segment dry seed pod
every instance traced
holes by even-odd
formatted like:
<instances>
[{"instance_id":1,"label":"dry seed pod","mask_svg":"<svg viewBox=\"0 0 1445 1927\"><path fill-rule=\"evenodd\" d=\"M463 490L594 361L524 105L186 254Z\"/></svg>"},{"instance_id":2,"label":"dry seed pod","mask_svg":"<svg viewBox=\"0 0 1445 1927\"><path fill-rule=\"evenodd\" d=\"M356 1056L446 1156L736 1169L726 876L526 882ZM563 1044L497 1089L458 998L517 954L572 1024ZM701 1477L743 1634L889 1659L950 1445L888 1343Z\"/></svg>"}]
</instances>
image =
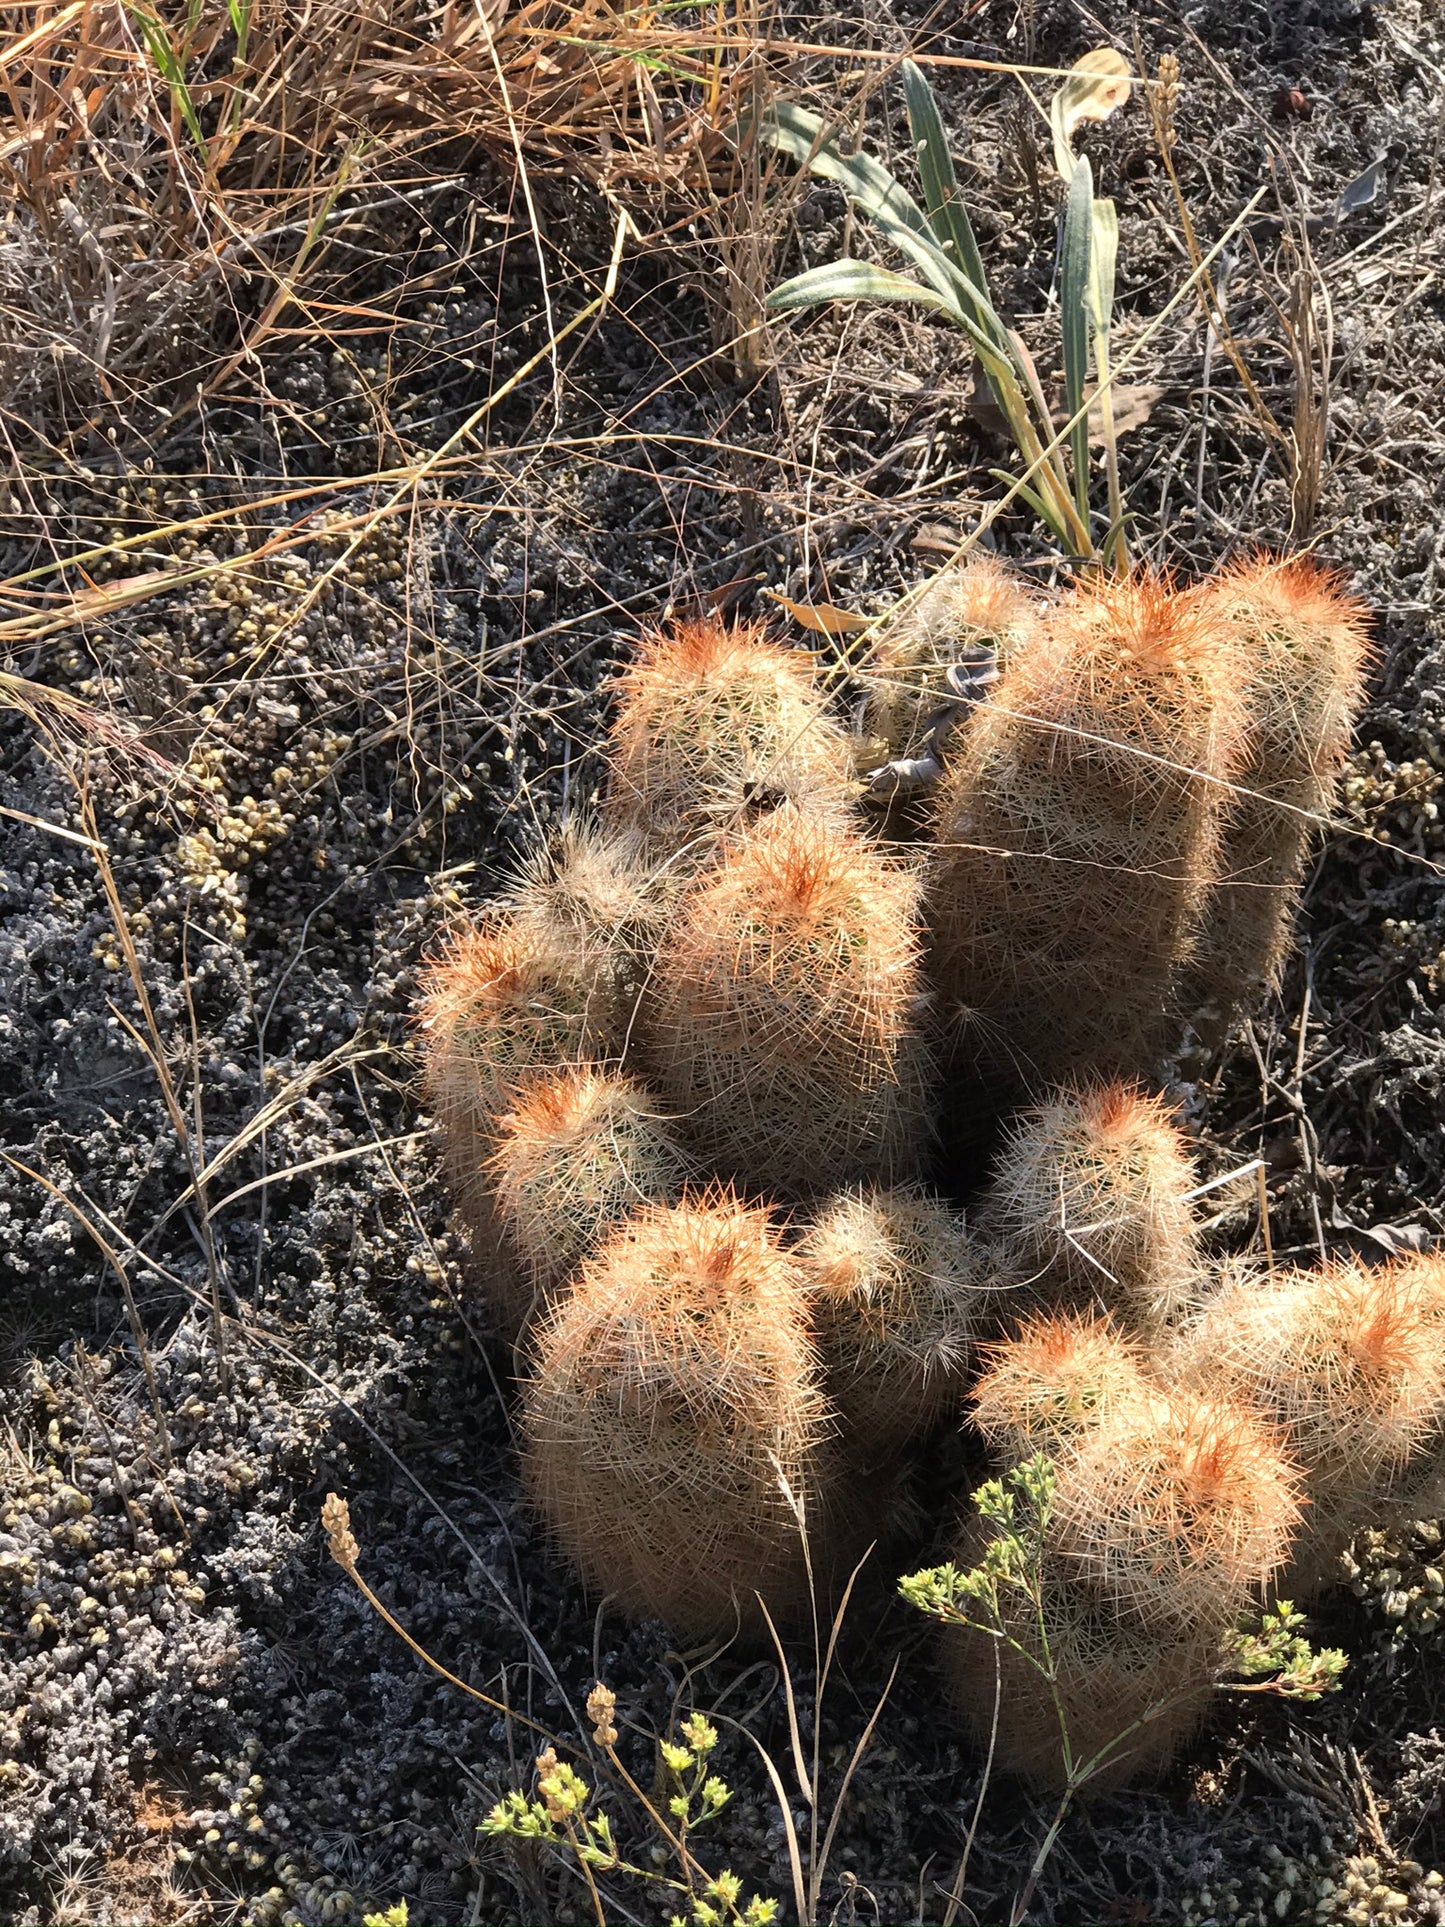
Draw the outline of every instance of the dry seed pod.
<instances>
[{"instance_id":1,"label":"dry seed pod","mask_svg":"<svg viewBox=\"0 0 1445 1927\"><path fill-rule=\"evenodd\" d=\"M866 729L896 758L918 757L935 741L935 722L956 708L947 674L948 668L984 648L1006 663L1031 634L1037 618L1017 579L994 557L976 553L959 566L943 570L898 618L882 623L870 639L870 660L863 673L867 686Z\"/></svg>"},{"instance_id":2,"label":"dry seed pod","mask_svg":"<svg viewBox=\"0 0 1445 1927\"><path fill-rule=\"evenodd\" d=\"M610 958L587 941L564 937L534 920L495 917L460 936L425 972L420 1013L428 1097L441 1133L447 1177L458 1211L469 1232L481 1286L508 1337L515 1337L530 1307L533 1287L503 1252L486 1165L497 1147L499 1122L531 1079L567 1066L605 1060L617 1049L622 1033L620 1000Z\"/></svg>"},{"instance_id":3,"label":"dry seed pod","mask_svg":"<svg viewBox=\"0 0 1445 1927\"><path fill-rule=\"evenodd\" d=\"M1027 1292L1047 1301L1098 1302L1130 1325L1157 1326L1198 1302L1205 1275L1189 1196L1198 1182L1182 1137L1163 1103L1124 1083L1065 1088L1014 1124L977 1217L978 1234L1000 1247L1005 1271Z\"/></svg>"},{"instance_id":4,"label":"dry seed pod","mask_svg":"<svg viewBox=\"0 0 1445 1927\"><path fill-rule=\"evenodd\" d=\"M632 1617L658 1616L683 1637L708 1638L760 1627L759 1592L775 1615L794 1615L807 1605L807 1578L800 1529L788 1492L814 1516L827 1511L817 1481L829 1416L807 1330L799 1268L782 1247L768 1215L727 1193L714 1193L673 1206L642 1209L582 1266L573 1289L540 1326L523 1419L526 1475L532 1494L563 1547L596 1592L613 1595Z\"/></svg>"},{"instance_id":5,"label":"dry seed pod","mask_svg":"<svg viewBox=\"0 0 1445 1927\"><path fill-rule=\"evenodd\" d=\"M608 1070L580 1067L544 1074L525 1084L514 1107L499 1120L497 1147L487 1163L498 1215L512 1247L529 1271L539 1302L555 1292L580 1260L641 1205L676 1202L687 1172L679 1143L647 1093L635 1081Z\"/></svg>"},{"instance_id":6,"label":"dry seed pod","mask_svg":"<svg viewBox=\"0 0 1445 1927\"><path fill-rule=\"evenodd\" d=\"M1146 575L1127 581L1092 580L1071 591L1047 626L1012 658L991 700L975 709L957 744L938 800L928 904L934 931L934 974L963 1053L988 1085L1036 1090L1074 1075L1148 1077L1166 1041L1171 980L1193 941L1200 905L1214 880L1222 780L1231 777L1238 760L1239 710L1230 679L1231 654L1191 601Z\"/></svg>"},{"instance_id":7,"label":"dry seed pod","mask_svg":"<svg viewBox=\"0 0 1445 1927\"><path fill-rule=\"evenodd\" d=\"M830 1198L805 1233L796 1251L809 1276L814 1325L845 1440L868 1462L898 1450L959 1409L978 1337L992 1325L989 1287L959 1217L919 1188L868 1188Z\"/></svg>"},{"instance_id":8,"label":"dry seed pod","mask_svg":"<svg viewBox=\"0 0 1445 1927\"><path fill-rule=\"evenodd\" d=\"M788 800L845 821L853 792L848 738L829 714L808 656L764 641L762 625L727 626L714 617L675 625L647 639L621 680L618 708L610 737L607 817L614 826L642 832L651 847L671 858L691 845L705 855L719 835L735 831L751 817Z\"/></svg>"},{"instance_id":9,"label":"dry seed pod","mask_svg":"<svg viewBox=\"0 0 1445 1927\"><path fill-rule=\"evenodd\" d=\"M1440 1451L1445 1422L1445 1258L1429 1256L1400 1259L1374 1270L1352 1261L1336 1261L1320 1273L1289 1271L1261 1279L1236 1267L1199 1318L1180 1336L1175 1368L1194 1382L1223 1387L1281 1423L1306 1475L1311 1504L1290 1584L1303 1591L1317 1585L1354 1532L1372 1520L1391 1487Z\"/></svg>"},{"instance_id":10,"label":"dry seed pod","mask_svg":"<svg viewBox=\"0 0 1445 1927\"><path fill-rule=\"evenodd\" d=\"M970 1405L974 1424L1001 1459L1016 1463L1040 1451L1053 1455L1126 1404L1136 1407L1145 1390L1141 1353L1109 1319L1073 1310L1027 1319L1015 1334L985 1349L983 1373L972 1390Z\"/></svg>"},{"instance_id":11,"label":"dry seed pod","mask_svg":"<svg viewBox=\"0 0 1445 1927\"><path fill-rule=\"evenodd\" d=\"M1369 661L1368 619L1362 604L1341 590L1337 578L1306 557L1278 560L1260 556L1231 567L1197 594L1202 620L1222 638L1242 691L1248 728L1247 746L1224 817L1219 880L1202 911L1198 950L1187 977L1186 997L1212 1006L1222 1014L1254 1005L1275 985L1293 944L1293 925L1306 853L1321 819L1330 814L1364 692L1364 674Z\"/></svg>"},{"instance_id":12,"label":"dry seed pod","mask_svg":"<svg viewBox=\"0 0 1445 1927\"><path fill-rule=\"evenodd\" d=\"M696 1144L718 1169L759 1190L800 1194L864 1178L905 1176L917 1155L926 1116L913 879L859 837L786 804L734 839L683 901L656 964L643 1015L653 1080Z\"/></svg>"}]
</instances>

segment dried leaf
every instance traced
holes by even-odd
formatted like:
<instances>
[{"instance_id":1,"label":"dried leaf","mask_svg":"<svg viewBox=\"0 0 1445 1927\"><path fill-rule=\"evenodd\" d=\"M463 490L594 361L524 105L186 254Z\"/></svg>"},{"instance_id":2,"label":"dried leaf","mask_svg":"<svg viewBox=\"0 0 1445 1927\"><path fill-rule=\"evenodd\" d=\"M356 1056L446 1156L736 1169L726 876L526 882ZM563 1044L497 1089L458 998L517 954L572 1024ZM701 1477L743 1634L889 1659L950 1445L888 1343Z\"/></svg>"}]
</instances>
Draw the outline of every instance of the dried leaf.
<instances>
[{"instance_id":1,"label":"dried leaf","mask_svg":"<svg viewBox=\"0 0 1445 1927\"><path fill-rule=\"evenodd\" d=\"M1085 121L1106 119L1129 98L1132 80L1129 64L1115 48L1093 49L1077 61L1051 101L1051 119L1056 169L1066 184L1072 177L1076 163L1072 145L1074 132Z\"/></svg>"},{"instance_id":2,"label":"dried leaf","mask_svg":"<svg viewBox=\"0 0 1445 1927\"><path fill-rule=\"evenodd\" d=\"M1144 426L1150 418L1154 408L1167 391L1163 385L1146 383L1131 384L1114 382L1110 389L1115 435L1120 436ZM1094 388L1090 387L1090 435L1092 440L1100 439L1099 414Z\"/></svg>"},{"instance_id":3,"label":"dried leaf","mask_svg":"<svg viewBox=\"0 0 1445 1927\"><path fill-rule=\"evenodd\" d=\"M870 627L872 619L828 604L811 604L794 602L773 589L763 592L781 606L802 626L816 633L835 636L853 633Z\"/></svg>"}]
</instances>

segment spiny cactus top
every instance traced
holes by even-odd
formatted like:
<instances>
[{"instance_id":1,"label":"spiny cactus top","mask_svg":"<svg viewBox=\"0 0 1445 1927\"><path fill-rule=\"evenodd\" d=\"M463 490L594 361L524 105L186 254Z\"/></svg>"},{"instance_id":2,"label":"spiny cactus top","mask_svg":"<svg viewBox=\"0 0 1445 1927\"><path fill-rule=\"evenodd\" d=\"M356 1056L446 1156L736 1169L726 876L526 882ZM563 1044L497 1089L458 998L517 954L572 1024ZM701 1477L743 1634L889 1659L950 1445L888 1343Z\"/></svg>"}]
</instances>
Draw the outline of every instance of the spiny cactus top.
<instances>
[{"instance_id":1,"label":"spiny cactus top","mask_svg":"<svg viewBox=\"0 0 1445 1927\"><path fill-rule=\"evenodd\" d=\"M733 839L683 902L658 960L644 1015L654 1078L702 1151L723 1171L762 1189L805 1193L863 1177L907 1175L924 1135L926 1093L914 879L858 835L787 804Z\"/></svg>"},{"instance_id":2,"label":"spiny cactus top","mask_svg":"<svg viewBox=\"0 0 1445 1927\"><path fill-rule=\"evenodd\" d=\"M961 1218L919 1188L864 1188L828 1199L797 1247L808 1274L812 1312L833 1395L846 1426L866 1451L887 1451L930 1429L960 1405L979 1335L991 1329L996 1304Z\"/></svg>"},{"instance_id":3,"label":"spiny cactus top","mask_svg":"<svg viewBox=\"0 0 1445 1927\"><path fill-rule=\"evenodd\" d=\"M1011 1460L1022 1460L1039 1451L1051 1452L1105 1419L1127 1402L1137 1402L1145 1389L1142 1348L1125 1337L1113 1321L1089 1312L1067 1310L1027 1318L1012 1336L984 1349L984 1371L974 1386L970 1402L974 1422L986 1440Z\"/></svg>"},{"instance_id":4,"label":"spiny cactus top","mask_svg":"<svg viewBox=\"0 0 1445 1927\"><path fill-rule=\"evenodd\" d=\"M678 623L647 638L621 679L617 711L610 738L608 820L643 833L654 849L676 858L705 852L713 838L741 827L754 814L787 799L840 820L846 815L853 786L851 756L846 737L829 712L810 657L765 641L761 624L732 627L712 618Z\"/></svg>"},{"instance_id":5,"label":"spiny cactus top","mask_svg":"<svg viewBox=\"0 0 1445 1927\"><path fill-rule=\"evenodd\" d=\"M1113 1083L1066 1088L1015 1122L976 1221L981 1235L996 1242L1020 1294L1114 1307L1126 1322L1152 1323L1178 1315L1197 1301L1204 1287L1205 1271L1189 1196L1198 1182L1180 1133L1162 1102L1127 1084Z\"/></svg>"},{"instance_id":6,"label":"spiny cactus top","mask_svg":"<svg viewBox=\"0 0 1445 1927\"><path fill-rule=\"evenodd\" d=\"M792 1505L817 1498L818 1448L832 1427L805 1321L801 1275L766 1213L725 1192L712 1192L671 1207L643 1207L582 1265L572 1293L558 1302L536 1332L536 1369L527 1386L524 1417L527 1474L533 1491L566 1549L591 1581L640 1616L655 1612L675 1627L708 1636L757 1619L759 1590L775 1609L795 1606L807 1593L800 1526Z\"/></svg>"}]
</instances>

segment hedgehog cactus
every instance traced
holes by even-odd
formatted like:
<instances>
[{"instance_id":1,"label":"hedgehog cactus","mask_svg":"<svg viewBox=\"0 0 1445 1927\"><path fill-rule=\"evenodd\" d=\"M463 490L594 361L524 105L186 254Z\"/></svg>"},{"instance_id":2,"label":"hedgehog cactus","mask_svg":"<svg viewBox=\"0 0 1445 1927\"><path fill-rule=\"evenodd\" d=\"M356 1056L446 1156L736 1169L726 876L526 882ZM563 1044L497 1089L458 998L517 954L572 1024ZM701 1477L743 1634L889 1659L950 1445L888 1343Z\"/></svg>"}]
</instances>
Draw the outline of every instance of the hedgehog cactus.
<instances>
[{"instance_id":1,"label":"hedgehog cactus","mask_svg":"<svg viewBox=\"0 0 1445 1927\"><path fill-rule=\"evenodd\" d=\"M683 1635L707 1638L761 1625L759 1594L774 1615L793 1616L807 1604L808 1582L801 1528L787 1494L817 1510L822 1446L830 1419L806 1325L803 1279L765 1212L717 1191L673 1206L640 1209L582 1266L572 1294L558 1302L536 1332L536 1369L526 1389L523 1423L527 1480L544 1516L587 1581L636 1617L657 1615Z\"/></svg>"},{"instance_id":2,"label":"hedgehog cactus","mask_svg":"<svg viewBox=\"0 0 1445 1927\"><path fill-rule=\"evenodd\" d=\"M651 848L672 859L707 853L713 840L786 799L837 822L846 819L852 783L849 740L830 715L808 656L764 641L759 624L731 628L714 619L678 623L648 639L621 680L618 708L610 739L607 816L614 825L643 833Z\"/></svg>"},{"instance_id":3,"label":"hedgehog cactus","mask_svg":"<svg viewBox=\"0 0 1445 1927\"><path fill-rule=\"evenodd\" d=\"M499 1121L497 1146L487 1164L500 1221L521 1264L532 1295L541 1300L554 1293L581 1259L640 1205L677 1201L686 1173L682 1152L666 1121L658 1117L645 1092L633 1080L609 1071L582 1066L542 1076L522 1087L516 1106Z\"/></svg>"},{"instance_id":4,"label":"hedgehog cactus","mask_svg":"<svg viewBox=\"0 0 1445 1927\"><path fill-rule=\"evenodd\" d=\"M604 960L629 1010L664 928L677 881L669 867L649 862L644 841L636 832L612 833L596 825L573 823L564 827L556 841L533 858L514 883L505 900L518 922L562 948L580 946L582 954Z\"/></svg>"},{"instance_id":5,"label":"hedgehog cactus","mask_svg":"<svg viewBox=\"0 0 1445 1927\"><path fill-rule=\"evenodd\" d=\"M1049 1485L1028 1583L999 1585L1005 1640L952 1627L943 1660L955 1697L1004 1765L1049 1783L1102 1749L1110 1778L1167 1758L1209 1701L1226 1628L1293 1559L1289 1586L1313 1580L1367 1516L1445 1485L1445 1259L1253 1279L1231 1268L1215 1291L1191 1206L1196 1179L1181 1131L1148 1088L1188 998L1228 1009L1278 974L1311 821L1327 811L1357 702L1364 647L1360 611L1308 563L1245 563L1202 590L1177 592L1155 577L1086 580L1045 610L987 558L946 574L876 634L862 678L868 742L834 720L811 657L709 619L653 635L621 680L602 823L571 826L425 979L426 1078L484 1289L528 1369L521 1429L528 1486L560 1545L594 1589L690 1638L710 1638L805 1614L815 1573L831 1578L915 1528L920 1448L963 1407L997 1466ZM855 776L881 749L891 757L868 794L899 794L898 827L932 850L889 849L890 818L854 814ZM1002 663L992 697L966 712L958 665ZM963 1527L960 1557L983 1559L985 1520ZM990 1172L969 1162L992 1133Z\"/></svg>"},{"instance_id":6,"label":"hedgehog cactus","mask_svg":"<svg viewBox=\"0 0 1445 1927\"><path fill-rule=\"evenodd\" d=\"M868 693L865 725L895 759L917 757L936 742L941 717L945 726L958 705L948 679L949 668L985 650L1007 663L1033 632L1038 618L1015 577L990 555L974 555L961 567L942 571L896 620L882 624L871 639L870 660L864 675Z\"/></svg>"},{"instance_id":7,"label":"hedgehog cactus","mask_svg":"<svg viewBox=\"0 0 1445 1927\"><path fill-rule=\"evenodd\" d=\"M1178 1314L1201 1296L1204 1270L1189 1197L1198 1182L1179 1132L1161 1102L1121 1083L1061 1090L1015 1123L976 1221L980 1237L992 1240L1003 1268L1026 1295L1075 1303L1097 1301L1131 1325L1154 1326Z\"/></svg>"},{"instance_id":8,"label":"hedgehog cactus","mask_svg":"<svg viewBox=\"0 0 1445 1927\"><path fill-rule=\"evenodd\" d=\"M1228 569L1196 594L1202 621L1224 641L1243 695L1247 725L1246 746L1226 808L1217 884L1207 900L1190 985L1192 996L1226 1014L1257 1002L1275 985L1292 944L1292 926L1307 848L1332 805L1363 694L1363 673L1369 657L1366 614L1361 604L1341 591L1334 577L1305 557L1282 561L1261 556Z\"/></svg>"},{"instance_id":9,"label":"hedgehog cactus","mask_svg":"<svg viewBox=\"0 0 1445 1927\"><path fill-rule=\"evenodd\" d=\"M823 1206L801 1240L797 1252L808 1272L813 1318L831 1392L847 1438L869 1462L887 1457L959 1410L978 1335L991 1323L992 1299L960 1217L919 1188L867 1188L838 1195Z\"/></svg>"},{"instance_id":10,"label":"hedgehog cactus","mask_svg":"<svg viewBox=\"0 0 1445 1927\"><path fill-rule=\"evenodd\" d=\"M1204 899L1215 878L1222 787L1237 766L1240 724L1228 652L1195 603L1148 577L1081 584L1008 666L992 699L976 709L952 759L936 806L936 852L929 887L935 977L966 1057L997 1093L1040 1087L1075 1075L1149 1077L1165 1040L1171 981L1190 948Z\"/></svg>"},{"instance_id":11,"label":"hedgehog cactus","mask_svg":"<svg viewBox=\"0 0 1445 1927\"><path fill-rule=\"evenodd\" d=\"M990 1346L984 1354L985 1369L973 1389L970 1402L975 1427L1006 1463L1024 1460L1040 1450L1051 1455L1076 1443L1080 1436L1130 1402L1136 1407L1144 1392L1143 1353L1112 1321L1093 1314L1067 1310L1026 1319L1013 1335Z\"/></svg>"},{"instance_id":12,"label":"hedgehog cactus","mask_svg":"<svg viewBox=\"0 0 1445 1927\"><path fill-rule=\"evenodd\" d=\"M1268 1428L1240 1405L1164 1391L1139 1379L1131 1390L1123 1381L1107 1408L1067 1435L1055 1428L1057 1482L1035 1554L1037 1597L1022 1589L1000 1588L1005 1631L1022 1652L971 1628L951 1626L943 1633L943 1666L953 1695L982 1738L994 1732L999 1763L1046 1785L1063 1784L1071 1767L1109 1749L1102 1781L1163 1762L1197 1722L1210 1694L1224 1633L1285 1560L1300 1513L1297 1475ZM960 1556L971 1565L981 1552L981 1522L971 1519L964 1530Z\"/></svg>"},{"instance_id":13,"label":"hedgehog cactus","mask_svg":"<svg viewBox=\"0 0 1445 1927\"><path fill-rule=\"evenodd\" d=\"M500 1121L529 1082L566 1066L604 1060L616 1051L622 1035L623 1012L612 962L599 946L560 934L534 919L495 916L456 941L426 972L421 1017L428 1098L437 1117L451 1191L469 1235L483 1285L508 1332L515 1337L518 1306L515 1283L497 1259L498 1226L492 1188L485 1168L498 1143Z\"/></svg>"},{"instance_id":14,"label":"hedgehog cactus","mask_svg":"<svg viewBox=\"0 0 1445 1927\"><path fill-rule=\"evenodd\" d=\"M736 837L682 903L657 962L643 1017L655 1082L701 1152L723 1173L767 1190L801 1194L868 1177L894 1178L910 1172L924 1138L927 1094L913 878L857 835L787 805Z\"/></svg>"},{"instance_id":15,"label":"hedgehog cactus","mask_svg":"<svg viewBox=\"0 0 1445 1927\"><path fill-rule=\"evenodd\" d=\"M1295 1590L1315 1587L1354 1532L1367 1523L1391 1486L1438 1453L1445 1422L1445 1258L1406 1258L1373 1270L1351 1261L1336 1261L1319 1273L1292 1271L1261 1279L1236 1266L1202 1314L1180 1337L1173 1362L1188 1382L1223 1386L1283 1423L1293 1452L1305 1469L1310 1509L1296 1555Z\"/></svg>"}]
</instances>

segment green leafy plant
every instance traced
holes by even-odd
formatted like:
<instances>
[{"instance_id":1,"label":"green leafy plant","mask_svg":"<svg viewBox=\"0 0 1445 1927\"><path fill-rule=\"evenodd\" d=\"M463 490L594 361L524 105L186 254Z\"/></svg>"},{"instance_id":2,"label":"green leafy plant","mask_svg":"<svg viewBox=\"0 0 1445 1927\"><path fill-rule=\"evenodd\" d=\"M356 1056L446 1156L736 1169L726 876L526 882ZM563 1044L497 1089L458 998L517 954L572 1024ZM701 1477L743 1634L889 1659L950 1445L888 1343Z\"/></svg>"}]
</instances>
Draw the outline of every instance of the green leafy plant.
<instances>
[{"instance_id":1,"label":"green leafy plant","mask_svg":"<svg viewBox=\"0 0 1445 1927\"><path fill-rule=\"evenodd\" d=\"M841 187L922 275L922 281L849 257L808 270L773 289L766 304L774 311L803 309L836 300L906 301L944 314L965 333L975 350L987 391L1002 412L1025 467L1021 477L999 476L1029 503L1069 553L1125 567L1124 510L1109 402L1109 350L1118 230L1113 203L1093 197L1091 164L1072 152L1071 133L1081 120L1105 116L1127 96L1130 83L1122 58L1107 49L1085 56L1058 91L1052 113L1056 162L1068 188L1061 260L1060 294L1068 423L1057 433L1035 362L1019 334L1005 323L992 300L980 251L961 193L934 92L919 67L907 60L900 69L924 203L922 207L881 163L866 154L845 155L824 119L792 102L776 102L759 130L763 140L816 175ZM1103 545L1096 545L1090 527L1087 375L1091 340L1106 450L1110 524Z\"/></svg>"},{"instance_id":2,"label":"green leafy plant","mask_svg":"<svg viewBox=\"0 0 1445 1927\"><path fill-rule=\"evenodd\" d=\"M953 1561L901 1578L898 1589L906 1601L937 1621L996 1640L1045 1684L1058 1726L1063 1771L1060 1798L1011 1915L1011 1927L1022 1920L1075 1798L1149 1723L1168 1719L1176 1702L1192 1696L1194 1684L1186 1679L1173 1695L1167 1690L1102 1744L1078 1745L1068 1716L1062 1627L1055 1625L1056 1602L1045 1579L1045 1549L1057 1494L1058 1470L1048 1454L1037 1453L977 1489L972 1497L982 1525L991 1530L977 1563L963 1570ZM1220 1646L1214 1684L1308 1701L1337 1688L1347 1662L1339 1650L1314 1650L1300 1631L1305 1618L1284 1601L1265 1609L1255 1630L1231 1629ZM966 1855L953 1891L961 1893L968 1859Z\"/></svg>"},{"instance_id":3,"label":"green leafy plant","mask_svg":"<svg viewBox=\"0 0 1445 1927\"><path fill-rule=\"evenodd\" d=\"M680 1740L659 1742L659 1778L667 1790L657 1805L643 1792L616 1754L615 1695L599 1682L586 1702L594 1740L620 1779L638 1801L677 1863L676 1874L627 1860L619 1849L608 1812L597 1804L591 1786L549 1746L537 1758L536 1798L514 1789L495 1805L479 1829L489 1837L544 1844L568 1855L586 1881L600 1927L606 1922L595 1874L619 1873L680 1896L684 1909L670 1916L670 1927L768 1927L777 1917L777 1902L754 1895L744 1897L741 1879L726 1869L711 1875L695 1858L690 1843L691 1832L720 1813L732 1797L730 1788L710 1767L718 1738L717 1730L703 1714L694 1713L679 1724Z\"/></svg>"}]
</instances>

